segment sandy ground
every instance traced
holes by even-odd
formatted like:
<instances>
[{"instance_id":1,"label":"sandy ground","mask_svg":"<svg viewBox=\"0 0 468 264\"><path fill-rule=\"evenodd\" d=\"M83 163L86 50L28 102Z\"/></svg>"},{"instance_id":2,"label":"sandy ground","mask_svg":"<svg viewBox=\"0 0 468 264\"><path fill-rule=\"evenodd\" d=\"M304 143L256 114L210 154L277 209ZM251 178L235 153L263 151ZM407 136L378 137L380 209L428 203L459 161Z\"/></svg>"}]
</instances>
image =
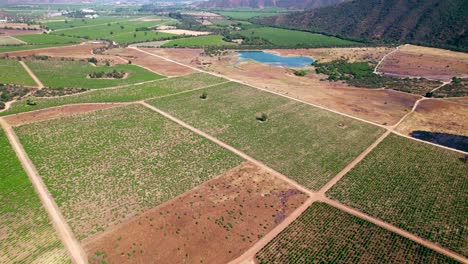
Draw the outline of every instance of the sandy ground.
<instances>
[{"instance_id":1,"label":"sandy ground","mask_svg":"<svg viewBox=\"0 0 468 264\"><path fill-rule=\"evenodd\" d=\"M97 263L103 259L110 263L225 263L239 256L282 221L306 200L307 196L272 175L249 162L244 163L217 178L205 183L178 197L144 213L140 216L110 230L91 238L84 242L85 248L92 263ZM97 251L106 253L99 257L94 256Z\"/></svg>"},{"instance_id":2,"label":"sandy ground","mask_svg":"<svg viewBox=\"0 0 468 264\"><path fill-rule=\"evenodd\" d=\"M44 31L40 30L31 30L13 29L6 29L0 28L0 36L13 36L18 35L35 34L40 34Z\"/></svg>"},{"instance_id":3,"label":"sandy ground","mask_svg":"<svg viewBox=\"0 0 468 264\"><path fill-rule=\"evenodd\" d=\"M275 53L282 56L309 56L319 61L323 62L327 62L335 60L347 60L352 62L357 61L366 61L375 64L387 54L393 50L393 48L381 47L367 47L363 48L328 48L306 49L279 49L267 50L265 51Z\"/></svg>"},{"instance_id":4,"label":"sandy ground","mask_svg":"<svg viewBox=\"0 0 468 264\"><path fill-rule=\"evenodd\" d=\"M69 105L38 110L29 112L23 113L7 116L3 118L10 126L17 126L29 123L37 122L52 119L70 116L99 110L104 109L122 106L127 104L113 103L103 103L101 104L97 103L95 104L83 104Z\"/></svg>"},{"instance_id":5,"label":"sandy ground","mask_svg":"<svg viewBox=\"0 0 468 264\"><path fill-rule=\"evenodd\" d=\"M204 35L208 35L212 33L210 32L197 31L178 29L168 29L166 30L157 30L158 32L169 33L179 35L188 35L195 36Z\"/></svg>"},{"instance_id":6,"label":"sandy ground","mask_svg":"<svg viewBox=\"0 0 468 264\"><path fill-rule=\"evenodd\" d=\"M326 76L317 75L312 69L305 77L295 76L292 70L286 68L273 66L247 61L235 64L236 59L228 56L224 57L203 57L199 55L203 50L197 49L160 49L142 48L142 49L186 64L233 78L255 86L273 91L351 115L381 124L395 124L410 110L419 96L390 90L376 90L351 87L340 82L319 81Z\"/></svg>"},{"instance_id":7,"label":"sandy ground","mask_svg":"<svg viewBox=\"0 0 468 264\"><path fill-rule=\"evenodd\" d=\"M399 132L408 135L413 131L417 130L441 133L446 133L458 135L468 136L468 105L461 104L443 100L433 99L427 99L429 100L424 100L419 103L415 111L408 116L396 129Z\"/></svg>"},{"instance_id":8,"label":"sandy ground","mask_svg":"<svg viewBox=\"0 0 468 264\"><path fill-rule=\"evenodd\" d=\"M180 76L196 72L189 68L152 56L148 56L148 55L136 50L128 48L124 48L120 49L113 49L109 50L104 53L112 56L117 55L126 60L132 61L132 63L140 65L150 70L166 76Z\"/></svg>"},{"instance_id":9,"label":"sandy ground","mask_svg":"<svg viewBox=\"0 0 468 264\"><path fill-rule=\"evenodd\" d=\"M410 45L404 45L399 48L399 50L387 56L378 69L378 72L389 75L414 77L420 76L425 78L446 81L451 80L454 76L466 78L468 77L468 54L464 53L432 48L421 47Z\"/></svg>"}]
</instances>

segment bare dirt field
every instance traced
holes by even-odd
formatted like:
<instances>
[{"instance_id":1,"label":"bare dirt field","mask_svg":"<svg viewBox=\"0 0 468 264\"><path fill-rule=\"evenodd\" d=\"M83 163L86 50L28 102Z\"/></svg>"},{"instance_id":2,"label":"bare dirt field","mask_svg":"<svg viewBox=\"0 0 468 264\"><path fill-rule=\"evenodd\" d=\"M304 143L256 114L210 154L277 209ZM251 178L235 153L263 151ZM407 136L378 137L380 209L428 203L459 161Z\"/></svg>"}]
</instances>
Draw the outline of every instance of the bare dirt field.
<instances>
[{"instance_id":1,"label":"bare dirt field","mask_svg":"<svg viewBox=\"0 0 468 264\"><path fill-rule=\"evenodd\" d=\"M174 34L179 35L189 35L193 36L208 35L212 33L210 32L198 31L179 29L169 29L165 30L156 30L159 32Z\"/></svg>"},{"instance_id":2,"label":"bare dirt field","mask_svg":"<svg viewBox=\"0 0 468 264\"><path fill-rule=\"evenodd\" d=\"M106 51L106 54L111 55L117 55L127 60L133 61L132 63L140 65L160 74L167 76L179 76L194 73L195 70L177 64L172 62L167 61L163 59L148 55L136 50L129 48L123 49L113 49Z\"/></svg>"},{"instance_id":3,"label":"bare dirt field","mask_svg":"<svg viewBox=\"0 0 468 264\"><path fill-rule=\"evenodd\" d=\"M42 30L32 30L14 29L8 29L0 28L0 36L10 36L21 35L34 34L38 34L42 33Z\"/></svg>"},{"instance_id":4,"label":"bare dirt field","mask_svg":"<svg viewBox=\"0 0 468 264\"><path fill-rule=\"evenodd\" d=\"M464 78L468 77L468 54L459 52L410 45L406 45L399 48L399 50L387 56L378 69L379 72L383 74L388 75L415 77L419 76L430 79L434 79L444 81L449 81L455 76Z\"/></svg>"},{"instance_id":5,"label":"bare dirt field","mask_svg":"<svg viewBox=\"0 0 468 264\"><path fill-rule=\"evenodd\" d=\"M358 88L352 87L340 82L319 81L325 77L314 73L312 67L306 77L299 77L294 75L291 69L246 61L237 64L233 54L223 57L203 57L199 55L202 51L198 49L143 49L174 60L233 78L255 86L284 94L296 98L381 124L394 124L410 110L415 102L420 96L390 90Z\"/></svg>"},{"instance_id":6,"label":"bare dirt field","mask_svg":"<svg viewBox=\"0 0 468 264\"><path fill-rule=\"evenodd\" d=\"M278 54L282 56L309 56L321 62L329 62L335 60L346 60L351 62L360 61L365 61L377 64L383 57L394 49L385 47L367 47L363 48L328 48L306 49L280 49L266 50L266 51Z\"/></svg>"},{"instance_id":7,"label":"bare dirt field","mask_svg":"<svg viewBox=\"0 0 468 264\"><path fill-rule=\"evenodd\" d=\"M52 119L63 117L100 110L110 108L122 106L127 105L120 103L113 103L101 104L95 103L97 104L85 104L69 105L45 109L24 113L4 117L5 121L12 126L17 126L29 123L37 122Z\"/></svg>"},{"instance_id":8,"label":"bare dirt field","mask_svg":"<svg viewBox=\"0 0 468 264\"><path fill-rule=\"evenodd\" d=\"M397 131L402 133L408 135L413 131L418 131L416 130L440 133L446 133L450 134L468 136L468 118L467 120L468 112L468 105L458 103L449 101L429 99L421 101L415 111L411 114L397 127Z\"/></svg>"},{"instance_id":9,"label":"bare dirt field","mask_svg":"<svg viewBox=\"0 0 468 264\"><path fill-rule=\"evenodd\" d=\"M98 263L102 260L111 263L225 263L239 256L263 236L270 231L295 209L306 200L307 196L289 185L251 163L246 162L218 177L203 184L180 196L142 214L125 223L84 241L84 246L91 263Z\"/></svg>"}]
</instances>

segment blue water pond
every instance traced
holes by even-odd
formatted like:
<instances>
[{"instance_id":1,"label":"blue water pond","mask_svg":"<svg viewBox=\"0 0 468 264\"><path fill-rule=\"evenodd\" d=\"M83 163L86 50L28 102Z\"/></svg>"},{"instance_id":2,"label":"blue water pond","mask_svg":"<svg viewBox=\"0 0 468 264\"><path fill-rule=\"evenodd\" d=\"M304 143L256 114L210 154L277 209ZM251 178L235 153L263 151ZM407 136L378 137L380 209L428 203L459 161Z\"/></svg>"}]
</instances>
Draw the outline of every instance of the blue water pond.
<instances>
[{"instance_id":1,"label":"blue water pond","mask_svg":"<svg viewBox=\"0 0 468 264\"><path fill-rule=\"evenodd\" d=\"M310 65L315 61L312 58L304 56L295 56L291 57L279 56L271 53L260 51L238 51L239 56L239 60L253 60L258 62L277 66L298 67L302 67Z\"/></svg>"}]
</instances>

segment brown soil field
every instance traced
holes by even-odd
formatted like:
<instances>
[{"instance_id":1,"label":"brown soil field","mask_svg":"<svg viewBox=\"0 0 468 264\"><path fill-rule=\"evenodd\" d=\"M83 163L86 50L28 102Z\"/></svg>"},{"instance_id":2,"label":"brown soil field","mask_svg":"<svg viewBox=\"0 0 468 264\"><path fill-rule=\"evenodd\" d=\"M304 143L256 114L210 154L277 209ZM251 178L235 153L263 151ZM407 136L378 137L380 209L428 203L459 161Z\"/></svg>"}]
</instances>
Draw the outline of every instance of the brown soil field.
<instances>
[{"instance_id":1,"label":"brown soil field","mask_svg":"<svg viewBox=\"0 0 468 264\"><path fill-rule=\"evenodd\" d=\"M395 124L409 111L420 96L390 90L376 89L370 89L351 87L341 82L319 81L326 76L316 74L311 67L309 73L304 77L295 76L291 69L273 66L247 61L236 63L232 53L224 57L203 57L199 55L203 50L197 49L143 49L159 55L212 72L218 73L254 86L270 90L341 112L381 124Z\"/></svg>"},{"instance_id":2,"label":"brown soil field","mask_svg":"<svg viewBox=\"0 0 468 264\"><path fill-rule=\"evenodd\" d=\"M304 49L278 49L267 50L265 51L278 54L282 56L309 56L319 61L324 62L329 62L335 60L346 60L351 62L360 61L364 61L376 64L387 54L395 48L379 47L366 47L364 48L326 48Z\"/></svg>"},{"instance_id":3,"label":"brown soil field","mask_svg":"<svg viewBox=\"0 0 468 264\"><path fill-rule=\"evenodd\" d=\"M441 133L446 133L458 135L468 136L468 105L449 101L434 99L428 99L420 102L415 111L408 116L397 128L397 131L407 135L414 131L418 130Z\"/></svg>"},{"instance_id":4,"label":"brown soil field","mask_svg":"<svg viewBox=\"0 0 468 264\"><path fill-rule=\"evenodd\" d=\"M4 117L5 121L12 126L17 126L29 123L70 116L78 114L90 112L109 108L118 107L126 105L121 103L109 103L105 104L87 104L69 105L45 109L24 113L12 115Z\"/></svg>"},{"instance_id":5,"label":"brown soil field","mask_svg":"<svg viewBox=\"0 0 468 264\"><path fill-rule=\"evenodd\" d=\"M98 263L103 260L109 263L225 263L238 257L264 235L271 230L306 200L307 196L272 175L249 162L244 163L182 195L144 213L140 216L88 239L84 241L84 246L91 263Z\"/></svg>"},{"instance_id":6,"label":"brown soil field","mask_svg":"<svg viewBox=\"0 0 468 264\"><path fill-rule=\"evenodd\" d=\"M410 45L403 46L397 51L391 54L383 61L378 70L382 74L406 77L420 77L444 81L449 81L455 76L464 78L468 78L468 54L464 53L432 48L421 47Z\"/></svg>"},{"instance_id":7,"label":"brown soil field","mask_svg":"<svg viewBox=\"0 0 468 264\"><path fill-rule=\"evenodd\" d=\"M105 54L119 56L127 60L129 60L133 63L147 68L162 75L169 76L178 76L190 74L195 72L195 70L180 65L172 62L167 61L163 59L152 56L130 48L126 48L124 49L115 49L107 50Z\"/></svg>"},{"instance_id":8,"label":"brown soil field","mask_svg":"<svg viewBox=\"0 0 468 264\"><path fill-rule=\"evenodd\" d=\"M0 29L0 36L12 36L19 35L36 34L41 34L42 32L42 30L31 30L13 29Z\"/></svg>"}]
</instances>

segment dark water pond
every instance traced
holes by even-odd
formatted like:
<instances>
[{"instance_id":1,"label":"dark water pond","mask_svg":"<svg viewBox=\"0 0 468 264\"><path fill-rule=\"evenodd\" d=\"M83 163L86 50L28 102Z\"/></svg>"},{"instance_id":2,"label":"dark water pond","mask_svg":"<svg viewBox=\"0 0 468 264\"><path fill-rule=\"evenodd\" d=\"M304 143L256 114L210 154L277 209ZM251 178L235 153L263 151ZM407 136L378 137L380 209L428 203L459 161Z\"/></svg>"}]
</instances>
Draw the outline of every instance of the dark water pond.
<instances>
[{"instance_id":1,"label":"dark water pond","mask_svg":"<svg viewBox=\"0 0 468 264\"><path fill-rule=\"evenodd\" d=\"M307 66L314 62L312 58L304 56L295 56L291 57L287 56L281 56L266 52L260 51L238 51L239 56L239 60L253 60L262 63L279 66L296 67L302 67Z\"/></svg>"},{"instance_id":2,"label":"dark water pond","mask_svg":"<svg viewBox=\"0 0 468 264\"><path fill-rule=\"evenodd\" d=\"M464 151L468 151L468 137L464 136L444 133L439 133L424 131L413 131L410 135L415 138L426 141L441 145L452 148Z\"/></svg>"}]
</instances>

